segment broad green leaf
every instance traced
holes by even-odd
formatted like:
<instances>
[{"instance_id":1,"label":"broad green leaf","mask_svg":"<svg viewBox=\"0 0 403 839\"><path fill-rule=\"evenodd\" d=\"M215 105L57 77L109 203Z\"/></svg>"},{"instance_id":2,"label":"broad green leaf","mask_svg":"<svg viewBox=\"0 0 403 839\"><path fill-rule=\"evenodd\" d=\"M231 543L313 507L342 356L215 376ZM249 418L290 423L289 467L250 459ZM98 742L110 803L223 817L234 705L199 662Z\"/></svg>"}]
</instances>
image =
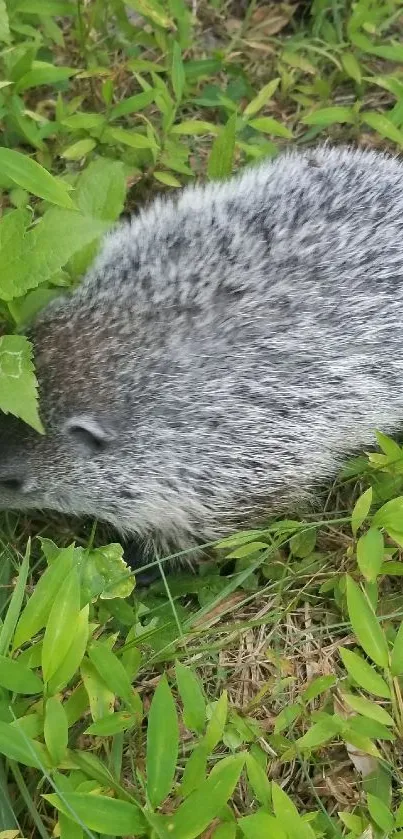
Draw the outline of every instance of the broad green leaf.
<instances>
[{"instance_id":1,"label":"broad green leaf","mask_svg":"<svg viewBox=\"0 0 403 839\"><path fill-rule=\"evenodd\" d=\"M243 117L252 117L266 105L268 101L270 101L276 91L280 81L279 76L266 84L252 100L248 104L243 112Z\"/></svg>"},{"instance_id":2,"label":"broad green leaf","mask_svg":"<svg viewBox=\"0 0 403 839\"><path fill-rule=\"evenodd\" d=\"M72 813L88 828L104 835L117 836L140 836L144 834L146 827L145 820L140 809L134 805L125 801L118 800L102 795L83 793L77 793L63 792L63 799L56 794L52 794L43 796L50 804L69 817L73 818Z\"/></svg>"},{"instance_id":3,"label":"broad green leaf","mask_svg":"<svg viewBox=\"0 0 403 839\"><path fill-rule=\"evenodd\" d=\"M217 816L231 796L239 779L245 760L245 756L241 754L225 758L216 765L205 782L182 803L173 815L163 818L168 834L173 836L177 839L195 839L206 829Z\"/></svg>"},{"instance_id":4,"label":"broad green leaf","mask_svg":"<svg viewBox=\"0 0 403 839\"><path fill-rule=\"evenodd\" d=\"M174 41L173 47L172 62L171 77L172 87L175 94L176 100L179 104L182 98L186 78L183 63L181 49L177 41Z\"/></svg>"},{"instance_id":5,"label":"broad green leaf","mask_svg":"<svg viewBox=\"0 0 403 839\"><path fill-rule=\"evenodd\" d=\"M112 121L126 115L140 111L146 107L154 101L155 91L154 89L150 89L123 100L111 109L109 116L109 121Z\"/></svg>"},{"instance_id":6,"label":"broad green leaf","mask_svg":"<svg viewBox=\"0 0 403 839\"><path fill-rule=\"evenodd\" d=\"M252 541L240 546L228 554L228 559L235 558L240 559L251 555L264 550L268 550L269 546L268 544L260 541Z\"/></svg>"},{"instance_id":7,"label":"broad green leaf","mask_svg":"<svg viewBox=\"0 0 403 839\"><path fill-rule=\"evenodd\" d=\"M367 804L370 815L374 822L384 831L388 834L392 831L395 825L395 822L393 814L384 802L375 796L368 793L367 796Z\"/></svg>"},{"instance_id":8,"label":"broad green leaf","mask_svg":"<svg viewBox=\"0 0 403 839\"><path fill-rule=\"evenodd\" d=\"M86 552L85 559L80 568L82 593L83 598L87 598L89 603L95 597L99 596L103 599L125 598L130 595L135 586L135 578L131 570L123 558L123 547L118 543L113 543Z\"/></svg>"},{"instance_id":9,"label":"broad green leaf","mask_svg":"<svg viewBox=\"0 0 403 839\"><path fill-rule=\"evenodd\" d=\"M357 562L361 572L368 582L375 582L381 570L384 556L384 541L382 533L376 528L372 527L364 534L358 540L356 549L357 553Z\"/></svg>"},{"instance_id":10,"label":"broad green leaf","mask_svg":"<svg viewBox=\"0 0 403 839\"><path fill-rule=\"evenodd\" d=\"M327 675L325 676L320 676L314 679L303 692L301 697L304 702L309 702L327 691L337 683L337 677L333 675Z\"/></svg>"},{"instance_id":11,"label":"broad green leaf","mask_svg":"<svg viewBox=\"0 0 403 839\"><path fill-rule=\"evenodd\" d=\"M73 545L65 549L61 550L57 558L42 575L36 585L33 593L19 619L16 630L13 645L15 650L34 636L45 626L56 596L75 562L75 549Z\"/></svg>"},{"instance_id":12,"label":"broad green leaf","mask_svg":"<svg viewBox=\"0 0 403 839\"><path fill-rule=\"evenodd\" d=\"M221 823L215 830L212 836L212 839L236 839L236 835L237 827L234 823L227 822L225 823Z\"/></svg>"},{"instance_id":13,"label":"broad green leaf","mask_svg":"<svg viewBox=\"0 0 403 839\"><path fill-rule=\"evenodd\" d=\"M350 52L343 52L341 59L343 67L347 75L359 84L361 83L362 79L362 74L360 65L356 58L354 54Z\"/></svg>"},{"instance_id":14,"label":"broad green leaf","mask_svg":"<svg viewBox=\"0 0 403 839\"><path fill-rule=\"evenodd\" d=\"M88 641L89 629L88 621L89 611L89 607L87 604L79 613L72 640L67 652L63 660L49 681L47 686L49 694L54 694L59 691L67 685L77 672L82 662Z\"/></svg>"},{"instance_id":15,"label":"broad green leaf","mask_svg":"<svg viewBox=\"0 0 403 839\"><path fill-rule=\"evenodd\" d=\"M249 125L254 129L261 132L269 134L276 137L281 137L287 139L291 139L293 135L291 130L278 121L271 117L259 117L249 120Z\"/></svg>"},{"instance_id":16,"label":"broad green leaf","mask_svg":"<svg viewBox=\"0 0 403 839\"><path fill-rule=\"evenodd\" d=\"M391 656L391 672L393 676L399 676L403 674L403 621L399 627L394 644Z\"/></svg>"},{"instance_id":17,"label":"broad green leaf","mask_svg":"<svg viewBox=\"0 0 403 839\"><path fill-rule=\"evenodd\" d=\"M196 746L185 764L180 790L182 797L186 798L204 782L206 778L207 761L209 752L202 741Z\"/></svg>"},{"instance_id":18,"label":"broad green leaf","mask_svg":"<svg viewBox=\"0 0 403 839\"><path fill-rule=\"evenodd\" d=\"M173 134L195 136L209 134L217 135L219 133L219 129L215 124L201 120L186 120L177 124L172 127L170 133Z\"/></svg>"},{"instance_id":19,"label":"broad green leaf","mask_svg":"<svg viewBox=\"0 0 403 839\"><path fill-rule=\"evenodd\" d=\"M334 124L353 123L355 119L355 115L352 108L341 106L335 106L326 108L319 109L310 114L309 114L302 118L302 123L309 125L328 126Z\"/></svg>"},{"instance_id":20,"label":"broad green leaf","mask_svg":"<svg viewBox=\"0 0 403 839\"><path fill-rule=\"evenodd\" d=\"M227 721L228 707L228 701L227 692L224 691L217 702L215 703L213 712L206 729L206 733L202 741L208 752L212 751L222 739L225 726Z\"/></svg>"},{"instance_id":21,"label":"broad green leaf","mask_svg":"<svg viewBox=\"0 0 403 839\"><path fill-rule=\"evenodd\" d=\"M59 766L63 761L66 755L68 740L68 722L65 710L59 699L55 697L50 697L46 703L44 725L44 736L46 745L53 762L54 766Z\"/></svg>"},{"instance_id":22,"label":"broad green leaf","mask_svg":"<svg viewBox=\"0 0 403 839\"><path fill-rule=\"evenodd\" d=\"M66 147L61 153L61 157L67 160L80 160L85 157L96 147L96 141L91 138L84 138Z\"/></svg>"},{"instance_id":23,"label":"broad green leaf","mask_svg":"<svg viewBox=\"0 0 403 839\"><path fill-rule=\"evenodd\" d=\"M321 720L313 725L305 734L296 741L296 745L299 750L309 750L314 749L328 742L341 733L342 725L340 721L337 717L328 716L327 720Z\"/></svg>"},{"instance_id":24,"label":"broad green leaf","mask_svg":"<svg viewBox=\"0 0 403 839\"><path fill-rule=\"evenodd\" d=\"M11 724L0 721L0 753L9 759L14 760L26 766L39 768L40 764L43 760L42 747L17 728Z\"/></svg>"},{"instance_id":25,"label":"broad green leaf","mask_svg":"<svg viewBox=\"0 0 403 839\"><path fill-rule=\"evenodd\" d=\"M182 186L180 181L175 177L171 174L166 172L156 170L153 173L153 177L158 181L168 186L176 188L180 188Z\"/></svg>"},{"instance_id":26,"label":"broad green leaf","mask_svg":"<svg viewBox=\"0 0 403 839\"><path fill-rule=\"evenodd\" d=\"M383 137L401 146L403 145L403 132L398 129L388 117L380 113L366 111L368 112L361 112L360 116L360 120L372 128Z\"/></svg>"},{"instance_id":27,"label":"broad green leaf","mask_svg":"<svg viewBox=\"0 0 403 839\"><path fill-rule=\"evenodd\" d=\"M286 831L289 836L297 836L301 839L315 839L315 835L310 825L303 821L291 799L277 783L272 781L272 800L274 812L280 824Z\"/></svg>"},{"instance_id":28,"label":"broad green leaf","mask_svg":"<svg viewBox=\"0 0 403 839\"><path fill-rule=\"evenodd\" d=\"M387 684L380 674L375 671L372 666L359 655L352 651L345 648L339 648L340 656L346 669L349 674L359 686L368 692L376 696L390 699L390 690Z\"/></svg>"},{"instance_id":29,"label":"broad green leaf","mask_svg":"<svg viewBox=\"0 0 403 839\"><path fill-rule=\"evenodd\" d=\"M78 70L71 67L64 67L39 61L34 61L29 72L22 76L18 81L15 89L20 93L31 88L41 85L51 85L68 79L73 75L77 74Z\"/></svg>"},{"instance_id":30,"label":"broad green leaf","mask_svg":"<svg viewBox=\"0 0 403 839\"><path fill-rule=\"evenodd\" d=\"M116 655L104 644L94 640L89 648L88 653L90 660L109 689L123 699L131 709L135 701L135 697L132 685L125 669L122 663ZM135 710L137 710L137 704Z\"/></svg>"},{"instance_id":31,"label":"broad green leaf","mask_svg":"<svg viewBox=\"0 0 403 839\"><path fill-rule=\"evenodd\" d=\"M214 141L208 162L207 171L209 179L223 179L230 175L232 171L234 158L237 118L236 114L233 114Z\"/></svg>"},{"instance_id":32,"label":"broad green leaf","mask_svg":"<svg viewBox=\"0 0 403 839\"><path fill-rule=\"evenodd\" d=\"M19 569L18 576L3 623L0 630L0 654L4 655L8 652L15 629L18 621L25 592L25 588L29 569L29 562L31 547L30 538L27 545L24 558Z\"/></svg>"},{"instance_id":33,"label":"broad green leaf","mask_svg":"<svg viewBox=\"0 0 403 839\"><path fill-rule=\"evenodd\" d=\"M271 785L266 773L251 753L246 755L246 766L249 783L257 799L261 805L267 808L271 808Z\"/></svg>"},{"instance_id":34,"label":"broad green leaf","mask_svg":"<svg viewBox=\"0 0 403 839\"><path fill-rule=\"evenodd\" d=\"M357 533L357 532L367 517L372 503L373 491L371 487L363 493L358 499L354 507L351 518L351 525L354 537Z\"/></svg>"},{"instance_id":35,"label":"broad green leaf","mask_svg":"<svg viewBox=\"0 0 403 839\"><path fill-rule=\"evenodd\" d=\"M32 346L26 337L19 335L5 335L0 337L0 409L7 414L10 413L26 422L39 433L43 433L43 427L38 412L38 396L37 391L38 385L32 360Z\"/></svg>"},{"instance_id":36,"label":"broad green leaf","mask_svg":"<svg viewBox=\"0 0 403 839\"><path fill-rule=\"evenodd\" d=\"M80 609L80 592L78 572L77 568L73 567L56 596L50 612L45 631L42 650L42 669L44 678L47 683L61 665L73 641L73 635L77 625Z\"/></svg>"},{"instance_id":37,"label":"broad green leaf","mask_svg":"<svg viewBox=\"0 0 403 839\"><path fill-rule=\"evenodd\" d=\"M126 4L145 17L149 18L154 23L166 29L171 27L173 23L171 19L167 14L162 3L157 2L157 0L126 0Z\"/></svg>"},{"instance_id":38,"label":"broad green leaf","mask_svg":"<svg viewBox=\"0 0 403 839\"><path fill-rule=\"evenodd\" d=\"M384 527L387 531L390 529L398 533L403 533L403 496L399 496L388 501L377 510L372 519L372 525L375 527Z\"/></svg>"},{"instance_id":39,"label":"broad green leaf","mask_svg":"<svg viewBox=\"0 0 403 839\"><path fill-rule=\"evenodd\" d=\"M367 597L356 583L348 576L347 579L347 603L349 616L352 628L361 646L367 655L380 667L387 667L389 659L387 642L381 627L370 603Z\"/></svg>"},{"instance_id":40,"label":"broad green leaf","mask_svg":"<svg viewBox=\"0 0 403 839\"><path fill-rule=\"evenodd\" d=\"M272 839L288 839L294 834L288 833L280 826L279 820L265 812L261 811L251 815L240 819L238 823L243 835L248 839L262 839L265 837Z\"/></svg>"},{"instance_id":41,"label":"broad green leaf","mask_svg":"<svg viewBox=\"0 0 403 839\"><path fill-rule=\"evenodd\" d=\"M37 196L53 204L66 208L74 208L73 202L65 185L55 178L45 169L35 161L26 155L14 150L6 148L0 148L0 171L20 187Z\"/></svg>"},{"instance_id":42,"label":"broad green leaf","mask_svg":"<svg viewBox=\"0 0 403 839\"><path fill-rule=\"evenodd\" d=\"M276 718L274 728L274 733L279 734L283 731L291 726L296 719L302 715L304 709L300 703L292 703L282 708Z\"/></svg>"},{"instance_id":43,"label":"broad green leaf","mask_svg":"<svg viewBox=\"0 0 403 839\"><path fill-rule=\"evenodd\" d=\"M83 681L88 696L93 722L103 718L108 714L112 714L114 710L115 698L115 693L109 689L90 660L85 657L82 662L80 670Z\"/></svg>"},{"instance_id":44,"label":"broad green leaf","mask_svg":"<svg viewBox=\"0 0 403 839\"><path fill-rule=\"evenodd\" d=\"M6 4L4 0L0 0L0 42L8 44L10 41L10 35L9 22Z\"/></svg>"},{"instance_id":45,"label":"broad green leaf","mask_svg":"<svg viewBox=\"0 0 403 839\"><path fill-rule=\"evenodd\" d=\"M120 732L133 728L138 725L139 719L137 716L128 712L122 711L111 714L99 719L88 727L84 733L87 734L104 737L107 736L112 736Z\"/></svg>"},{"instance_id":46,"label":"broad green leaf","mask_svg":"<svg viewBox=\"0 0 403 839\"><path fill-rule=\"evenodd\" d=\"M203 693L198 678L192 669L177 661L175 667L177 684L184 708L183 717L185 725L199 734L203 732L206 724L206 705Z\"/></svg>"},{"instance_id":47,"label":"broad green leaf","mask_svg":"<svg viewBox=\"0 0 403 839\"><path fill-rule=\"evenodd\" d=\"M0 686L5 688L13 692L23 694L34 694L41 693L43 689L43 683L35 673L23 664L16 660L0 655Z\"/></svg>"},{"instance_id":48,"label":"broad green leaf","mask_svg":"<svg viewBox=\"0 0 403 839\"><path fill-rule=\"evenodd\" d=\"M385 709L376 703L364 697L358 696L351 694L343 693L342 698L354 711L387 726L393 726L394 724L393 718L390 715Z\"/></svg>"},{"instance_id":49,"label":"broad green leaf","mask_svg":"<svg viewBox=\"0 0 403 839\"><path fill-rule=\"evenodd\" d=\"M66 2L66 0L19 0L12 6L17 11L31 14L47 16L74 15L76 12L76 8L74 2Z\"/></svg>"},{"instance_id":50,"label":"broad green leaf","mask_svg":"<svg viewBox=\"0 0 403 839\"><path fill-rule=\"evenodd\" d=\"M159 806L169 794L171 790L175 773L178 754L179 733L177 715L174 701L165 674L160 680L155 692L151 705L148 718L147 735L147 794L153 808Z\"/></svg>"},{"instance_id":51,"label":"broad green leaf","mask_svg":"<svg viewBox=\"0 0 403 839\"><path fill-rule=\"evenodd\" d=\"M353 746L360 751L373 757L377 758L381 758L380 752L372 741L372 739L358 732L353 725L345 725L342 734L343 740L348 744Z\"/></svg>"},{"instance_id":52,"label":"broad green leaf","mask_svg":"<svg viewBox=\"0 0 403 839\"><path fill-rule=\"evenodd\" d=\"M155 148L155 142L145 135L121 128L109 128L106 134L108 140L109 138L117 143L129 146L135 149L150 149Z\"/></svg>"}]
</instances>

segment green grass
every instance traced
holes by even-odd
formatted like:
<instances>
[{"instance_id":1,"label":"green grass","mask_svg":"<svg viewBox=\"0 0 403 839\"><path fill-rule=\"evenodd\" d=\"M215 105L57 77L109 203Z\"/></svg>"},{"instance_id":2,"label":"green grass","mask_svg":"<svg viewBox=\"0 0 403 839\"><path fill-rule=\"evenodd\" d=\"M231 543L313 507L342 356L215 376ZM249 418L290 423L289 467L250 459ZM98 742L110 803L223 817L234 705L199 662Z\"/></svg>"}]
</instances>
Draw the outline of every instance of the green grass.
<instances>
[{"instance_id":1,"label":"green grass","mask_svg":"<svg viewBox=\"0 0 403 839\"><path fill-rule=\"evenodd\" d=\"M0 535L0 837L42 837L127 836L220 839L318 837L378 837L403 835L402 759L403 596L401 591L403 532L403 449L380 435L380 452L354 460L303 521L290 509L289 518L208 549L198 574L168 572L167 558L155 558L161 578L147 589L135 588L118 546L99 549L115 538L106 529L53 516L31 518L3 514ZM27 340L13 333L64 286L76 283L93 257L100 236L124 210L129 212L154 194L175 189L195 179L219 178L244 165L277 154L290 145L313 145L326 139L400 152L403 142L403 5L395 0L317 1L297 4L149 0L72 2L65 0L0 0L1 126L0 315L5 333L0 352L19 354L19 371L0 364L0 409L11 410L38 428L36 383Z\"/></svg>"}]
</instances>

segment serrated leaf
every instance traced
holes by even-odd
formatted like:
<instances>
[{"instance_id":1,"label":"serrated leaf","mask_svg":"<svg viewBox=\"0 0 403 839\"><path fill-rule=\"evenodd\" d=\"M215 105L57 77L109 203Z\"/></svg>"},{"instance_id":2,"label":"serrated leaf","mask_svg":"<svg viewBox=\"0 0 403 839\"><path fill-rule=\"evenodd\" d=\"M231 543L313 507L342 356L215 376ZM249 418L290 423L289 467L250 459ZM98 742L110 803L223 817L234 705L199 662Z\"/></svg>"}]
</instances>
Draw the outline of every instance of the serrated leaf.
<instances>
[{"instance_id":1,"label":"serrated leaf","mask_svg":"<svg viewBox=\"0 0 403 839\"><path fill-rule=\"evenodd\" d=\"M269 134L275 137L281 137L287 139L291 139L293 136L292 131L278 121L271 117L258 117L248 121L248 125L258 131Z\"/></svg>"},{"instance_id":2,"label":"serrated leaf","mask_svg":"<svg viewBox=\"0 0 403 839\"><path fill-rule=\"evenodd\" d=\"M43 796L50 804L72 819L72 812L79 821L83 823L86 827L99 833L114 836L142 836L146 828L145 821L140 809L131 803L96 794L63 792L63 799L55 794L51 794Z\"/></svg>"},{"instance_id":3,"label":"serrated leaf","mask_svg":"<svg viewBox=\"0 0 403 839\"><path fill-rule=\"evenodd\" d=\"M206 722L206 705L203 693L198 679L194 671L177 660L175 666L176 680L184 708L183 715L184 722L187 727L199 733L203 733Z\"/></svg>"},{"instance_id":4,"label":"serrated leaf","mask_svg":"<svg viewBox=\"0 0 403 839\"><path fill-rule=\"evenodd\" d=\"M357 554L357 562L361 572L368 582L375 582L381 570L384 556L384 542L382 533L376 528L372 527L358 539L356 550Z\"/></svg>"},{"instance_id":5,"label":"serrated leaf","mask_svg":"<svg viewBox=\"0 0 403 839\"><path fill-rule=\"evenodd\" d=\"M55 178L45 169L33 159L14 150L6 148L0 148L0 169L3 175L5 175L21 188L26 190L30 193L59 206L66 208L74 208L74 204L65 185Z\"/></svg>"},{"instance_id":6,"label":"serrated leaf","mask_svg":"<svg viewBox=\"0 0 403 839\"><path fill-rule=\"evenodd\" d=\"M280 80L279 76L266 84L252 100L247 105L243 112L243 117L250 118L264 107L272 98L278 87Z\"/></svg>"},{"instance_id":7,"label":"serrated leaf","mask_svg":"<svg viewBox=\"0 0 403 839\"><path fill-rule=\"evenodd\" d=\"M381 113L365 111L367 112L361 112L360 116L360 120L372 128L383 137L390 140L400 146L403 146L403 132L398 129L388 117Z\"/></svg>"},{"instance_id":8,"label":"serrated leaf","mask_svg":"<svg viewBox=\"0 0 403 839\"><path fill-rule=\"evenodd\" d=\"M214 141L208 162L207 171L209 179L223 179L230 175L232 171L234 158L237 118L236 114L233 114Z\"/></svg>"},{"instance_id":9,"label":"serrated leaf","mask_svg":"<svg viewBox=\"0 0 403 839\"><path fill-rule=\"evenodd\" d=\"M355 711L386 726L394 726L394 721L390 714L382 707L376 703L364 697L351 694L343 693L342 696L343 701L345 702Z\"/></svg>"},{"instance_id":10,"label":"serrated leaf","mask_svg":"<svg viewBox=\"0 0 403 839\"><path fill-rule=\"evenodd\" d=\"M17 626L12 648L16 649L26 642L32 639L45 625L47 621L56 596L74 564L75 558L75 550L73 545L65 549L61 550L57 558L42 575L37 583L34 591L19 619Z\"/></svg>"},{"instance_id":11,"label":"serrated leaf","mask_svg":"<svg viewBox=\"0 0 403 839\"><path fill-rule=\"evenodd\" d=\"M22 694L34 694L41 693L43 689L43 683L35 673L23 664L16 660L0 655L0 685L10 691Z\"/></svg>"},{"instance_id":12,"label":"serrated leaf","mask_svg":"<svg viewBox=\"0 0 403 839\"><path fill-rule=\"evenodd\" d=\"M165 817L163 821L168 833L178 839L196 839L209 825L220 812L232 794L240 776L245 760L245 756L241 754L223 759L214 767L206 781L183 802L172 816Z\"/></svg>"},{"instance_id":13,"label":"serrated leaf","mask_svg":"<svg viewBox=\"0 0 403 839\"><path fill-rule=\"evenodd\" d=\"M359 686L368 692L376 696L390 699L390 690L387 684L380 674L375 671L371 665L360 656L354 652L345 648L339 648L339 652L344 665L349 674Z\"/></svg>"},{"instance_id":14,"label":"serrated leaf","mask_svg":"<svg viewBox=\"0 0 403 839\"><path fill-rule=\"evenodd\" d=\"M356 501L351 517L351 524L353 535L355 536L357 532L367 517L372 503L373 491L371 487L363 493Z\"/></svg>"},{"instance_id":15,"label":"serrated leaf","mask_svg":"<svg viewBox=\"0 0 403 839\"><path fill-rule=\"evenodd\" d=\"M361 646L368 656L377 664L381 667L387 667L389 658L387 642L377 618L367 597L353 580L348 575L347 580L347 602L350 621L354 632Z\"/></svg>"},{"instance_id":16,"label":"serrated leaf","mask_svg":"<svg viewBox=\"0 0 403 839\"><path fill-rule=\"evenodd\" d=\"M66 755L68 739L68 723L66 713L62 704L57 697L52 697L47 700L45 709L44 730L44 736L46 745L53 762L54 766L59 766L63 761Z\"/></svg>"},{"instance_id":17,"label":"serrated leaf","mask_svg":"<svg viewBox=\"0 0 403 839\"><path fill-rule=\"evenodd\" d=\"M154 808L160 805L170 793L175 773L178 754L179 734L177 715L174 701L165 674L160 680L155 692L151 705L148 718L147 735L147 754L146 758L147 772L147 793L151 804Z\"/></svg>"},{"instance_id":18,"label":"serrated leaf","mask_svg":"<svg viewBox=\"0 0 403 839\"><path fill-rule=\"evenodd\" d=\"M38 385L32 360L32 345L25 336L17 335L5 335L0 338L0 409L7 414L10 413L26 422L39 433L43 433L43 428L38 411Z\"/></svg>"},{"instance_id":19,"label":"serrated leaf","mask_svg":"<svg viewBox=\"0 0 403 839\"><path fill-rule=\"evenodd\" d=\"M325 127L334 124L353 123L355 119L354 111L350 108L342 106L336 106L332 107L319 109L303 117L301 121L305 124L310 125L316 125Z\"/></svg>"},{"instance_id":20,"label":"serrated leaf","mask_svg":"<svg viewBox=\"0 0 403 839\"><path fill-rule=\"evenodd\" d=\"M72 643L74 630L77 625L80 609L80 593L79 578L77 568L73 567L56 596L53 603L46 626L42 649L42 669L44 678L47 683L62 664Z\"/></svg>"}]
</instances>

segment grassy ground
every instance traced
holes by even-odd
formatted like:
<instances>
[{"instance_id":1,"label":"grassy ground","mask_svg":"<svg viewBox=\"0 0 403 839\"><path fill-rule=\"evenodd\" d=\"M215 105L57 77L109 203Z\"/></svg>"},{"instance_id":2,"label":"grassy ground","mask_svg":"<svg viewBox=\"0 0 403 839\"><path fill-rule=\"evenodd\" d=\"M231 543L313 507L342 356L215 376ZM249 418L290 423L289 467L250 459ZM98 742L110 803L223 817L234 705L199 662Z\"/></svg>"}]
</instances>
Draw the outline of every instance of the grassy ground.
<instances>
[{"instance_id":1,"label":"grassy ground","mask_svg":"<svg viewBox=\"0 0 403 839\"><path fill-rule=\"evenodd\" d=\"M198 575L166 573L166 562L158 560L160 579L148 588L131 590L116 548L106 560L93 546L111 539L99 530L54 518L28 519L4 515L1 530L0 603L5 621L0 633L0 752L4 757L0 775L0 828L24 836L79 838L90 834L229 839L233 837L397 836L403 834L401 738L403 734L401 596L403 528L403 450L380 437L380 455L356 459L323 495L320 511L301 522L291 510L289 520L269 522L267 529L209 550ZM155 193L177 188L195 178L216 177L287 147L326 140L396 150L403 146L403 8L397 0L360 0L355 4L334 0L295 3L229 2L131 0L127 7L119 0L69 3L61 0L21 0L0 8L4 86L0 90L3 145L24 152L69 183L98 158L124 162L125 210L130 211ZM73 282L92 254L84 249L35 293L17 299L11 312L16 322L26 300L30 312L52 294L57 284ZM4 212L29 206L29 194L2 178ZM46 682L27 694L27 670L4 676L11 645L15 661ZM55 678L69 650L75 625L72 673ZM57 554L49 539L64 547L73 541L91 550ZM89 619L91 639L85 658L80 621ZM25 562L27 539L38 534L46 541L33 540L29 573ZM73 566L88 562L77 583ZM82 586L79 607L74 599L75 584ZM46 567L47 582L40 588L37 581Z\"/></svg>"}]
</instances>

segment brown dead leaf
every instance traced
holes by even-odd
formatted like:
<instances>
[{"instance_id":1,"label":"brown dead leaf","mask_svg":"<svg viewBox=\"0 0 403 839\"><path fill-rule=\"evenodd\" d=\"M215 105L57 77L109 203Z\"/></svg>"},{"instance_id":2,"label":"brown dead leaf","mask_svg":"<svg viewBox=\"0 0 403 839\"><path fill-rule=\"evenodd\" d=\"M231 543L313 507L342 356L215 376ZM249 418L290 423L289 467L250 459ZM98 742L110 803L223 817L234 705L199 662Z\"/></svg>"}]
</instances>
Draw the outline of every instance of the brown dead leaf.
<instances>
[{"instance_id":1,"label":"brown dead leaf","mask_svg":"<svg viewBox=\"0 0 403 839\"><path fill-rule=\"evenodd\" d=\"M230 595L214 607L206 614L194 621L193 626L198 627L204 626L207 624L211 625L213 623L217 622L224 613L245 599L245 593L238 592Z\"/></svg>"},{"instance_id":2,"label":"brown dead leaf","mask_svg":"<svg viewBox=\"0 0 403 839\"><path fill-rule=\"evenodd\" d=\"M291 5L283 3L277 3L268 5L259 6L252 15L252 27L248 35L257 40L261 37L265 37L276 34L286 27L295 13L296 5Z\"/></svg>"}]
</instances>

